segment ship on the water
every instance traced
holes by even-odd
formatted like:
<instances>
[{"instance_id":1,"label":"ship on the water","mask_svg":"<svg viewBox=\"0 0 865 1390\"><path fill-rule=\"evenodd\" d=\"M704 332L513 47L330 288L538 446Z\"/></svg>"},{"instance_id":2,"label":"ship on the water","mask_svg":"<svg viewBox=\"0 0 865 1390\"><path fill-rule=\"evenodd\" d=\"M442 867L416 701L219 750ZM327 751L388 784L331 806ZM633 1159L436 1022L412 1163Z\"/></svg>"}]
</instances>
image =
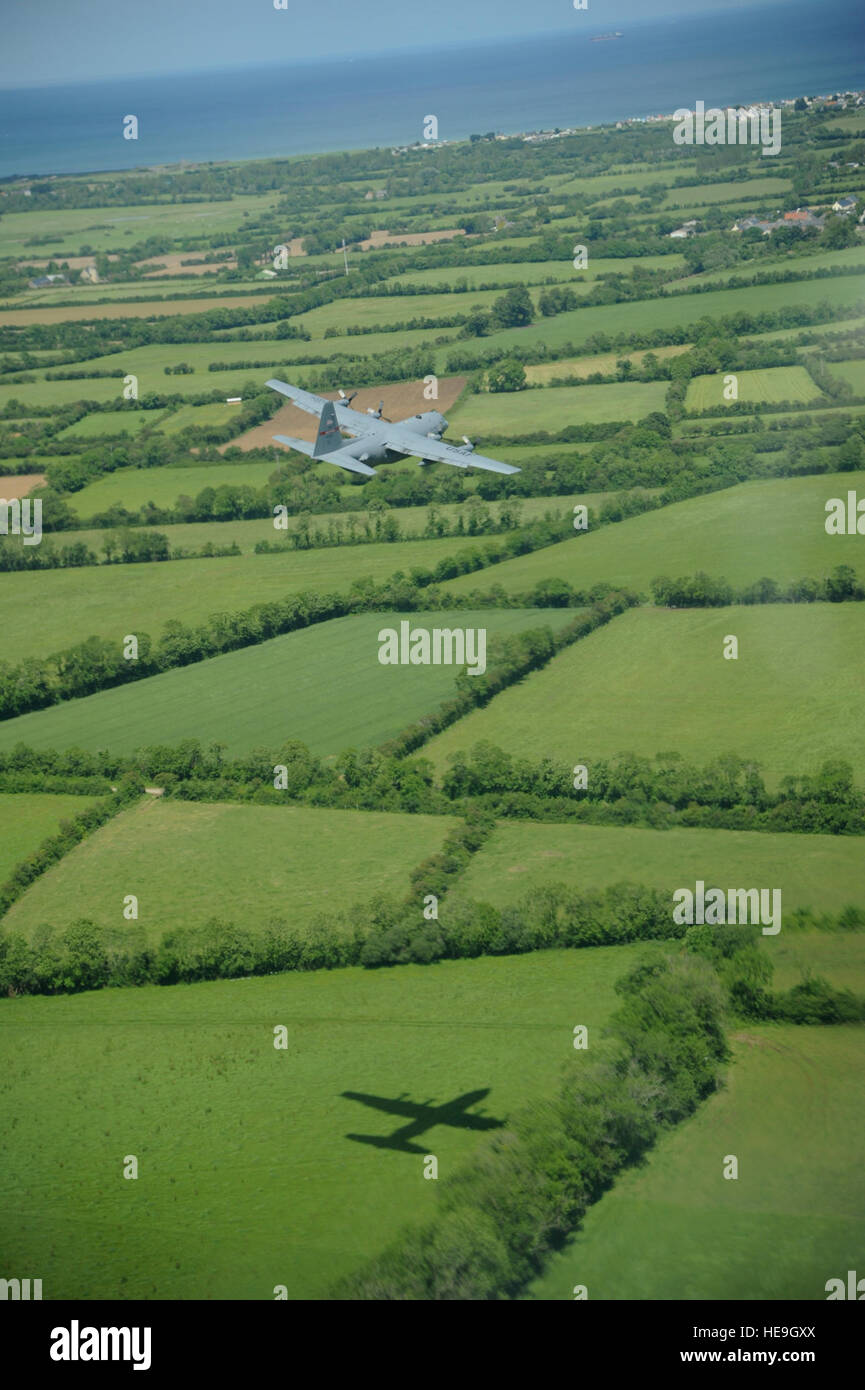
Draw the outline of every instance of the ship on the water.
<instances>
[{"instance_id":1,"label":"ship on the water","mask_svg":"<svg viewBox=\"0 0 865 1390\"><path fill-rule=\"evenodd\" d=\"M624 35L619 31L615 32L594 36L589 40L593 42L612 40L621 38Z\"/></svg>"}]
</instances>

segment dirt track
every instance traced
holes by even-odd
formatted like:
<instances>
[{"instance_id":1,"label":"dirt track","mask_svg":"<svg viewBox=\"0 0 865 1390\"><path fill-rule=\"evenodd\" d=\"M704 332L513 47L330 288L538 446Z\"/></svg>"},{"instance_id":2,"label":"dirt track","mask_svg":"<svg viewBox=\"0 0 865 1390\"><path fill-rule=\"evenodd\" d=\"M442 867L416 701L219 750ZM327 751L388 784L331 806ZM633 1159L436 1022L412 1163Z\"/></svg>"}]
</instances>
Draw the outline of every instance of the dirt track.
<instances>
[{"instance_id":1,"label":"dirt track","mask_svg":"<svg viewBox=\"0 0 865 1390\"><path fill-rule=\"evenodd\" d=\"M377 408L379 401L384 401L383 414L392 420L399 420L413 414L436 409L445 414L451 408L465 386L466 377L456 376L438 379L438 399L434 401L423 399L424 384L420 379L386 386L360 389L352 404L354 409ZM270 420L248 431L229 443L220 447L220 453L229 447L248 449L272 446L275 433L285 434L312 442L316 437L317 419L288 402ZM320 393L328 399L336 399L339 392L330 391ZM350 394L350 382L344 389Z\"/></svg>"}]
</instances>

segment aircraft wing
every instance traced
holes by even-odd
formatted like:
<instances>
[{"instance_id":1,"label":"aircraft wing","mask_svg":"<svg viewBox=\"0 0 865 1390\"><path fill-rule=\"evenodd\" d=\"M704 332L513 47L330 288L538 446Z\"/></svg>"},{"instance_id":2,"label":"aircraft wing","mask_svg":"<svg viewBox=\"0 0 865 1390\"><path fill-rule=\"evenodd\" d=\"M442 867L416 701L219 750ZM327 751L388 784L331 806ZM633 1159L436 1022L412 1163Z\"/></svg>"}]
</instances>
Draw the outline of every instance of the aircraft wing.
<instances>
[{"instance_id":1,"label":"aircraft wing","mask_svg":"<svg viewBox=\"0 0 865 1390\"><path fill-rule=\"evenodd\" d=\"M343 1097L356 1100L387 1113L415 1120L423 1116L427 1108L414 1102L380 1097L364 1093L358 1093L351 1091L342 1092Z\"/></svg>"},{"instance_id":2,"label":"aircraft wing","mask_svg":"<svg viewBox=\"0 0 865 1390\"><path fill-rule=\"evenodd\" d=\"M463 468L474 467L502 474L512 474L521 472L519 468L428 436L421 436L409 430L402 431L397 428L390 429L385 440L387 446L397 451L431 461L442 462Z\"/></svg>"},{"instance_id":3,"label":"aircraft wing","mask_svg":"<svg viewBox=\"0 0 865 1390\"><path fill-rule=\"evenodd\" d=\"M383 1149L389 1149L401 1152L425 1155L426 1148L400 1139L398 1135L387 1137L381 1137L348 1133L345 1138Z\"/></svg>"},{"instance_id":4,"label":"aircraft wing","mask_svg":"<svg viewBox=\"0 0 865 1390\"><path fill-rule=\"evenodd\" d=\"M312 393L285 383L277 379L268 379L266 385L286 396L297 406L308 413L319 416L326 403L325 399Z\"/></svg>"}]
</instances>

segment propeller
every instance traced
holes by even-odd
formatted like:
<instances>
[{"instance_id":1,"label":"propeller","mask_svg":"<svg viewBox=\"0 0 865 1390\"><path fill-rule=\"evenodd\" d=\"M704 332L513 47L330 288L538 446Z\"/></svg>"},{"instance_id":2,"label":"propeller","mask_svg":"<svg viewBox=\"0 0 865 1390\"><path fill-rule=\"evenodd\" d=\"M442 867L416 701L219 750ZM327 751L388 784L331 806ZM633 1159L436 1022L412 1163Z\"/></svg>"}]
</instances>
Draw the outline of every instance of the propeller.
<instances>
[{"instance_id":1,"label":"propeller","mask_svg":"<svg viewBox=\"0 0 865 1390\"><path fill-rule=\"evenodd\" d=\"M376 409L370 408L367 409L367 413L379 420L384 420L389 423L393 422L387 417L384 417L382 413L384 405L384 401L382 399Z\"/></svg>"},{"instance_id":2,"label":"propeller","mask_svg":"<svg viewBox=\"0 0 865 1390\"><path fill-rule=\"evenodd\" d=\"M339 389L339 395L341 399L346 405L350 405L352 400L355 398L358 393L357 390L347 396L345 392L341 389Z\"/></svg>"},{"instance_id":3,"label":"propeller","mask_svg":"<svg viewBox=\"0 0 865 1390\"><path fill-rule=\"evenodd\" d=\"M462 437L464 441L465 448L464 451L470 453L474 451L475 445L467 436L463 435Z\"/></svg>"}]
</instances>

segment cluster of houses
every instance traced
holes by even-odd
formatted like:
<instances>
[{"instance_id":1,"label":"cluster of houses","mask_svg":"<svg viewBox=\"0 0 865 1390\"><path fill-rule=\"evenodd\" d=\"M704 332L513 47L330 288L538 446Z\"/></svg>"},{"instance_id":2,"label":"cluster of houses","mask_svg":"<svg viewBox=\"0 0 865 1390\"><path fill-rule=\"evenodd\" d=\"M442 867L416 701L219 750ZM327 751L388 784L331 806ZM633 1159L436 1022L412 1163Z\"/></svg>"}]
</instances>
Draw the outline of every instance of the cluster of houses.
<instances>
[{"instance_id":1,"label":"cluster of houses","mask_svg":"<svg viewBox=\"0 0 865 1390\"><path fill-rule=\"evenodd\" d=\"M44 274L28 281L30 288L39 289L69 283L67 275L62 273ZM99 277L95 265L87 265L80 270L79 283L99 283Z\"/></svg>"},{"instance_id":2,"label":"cluster of houses","mask_svg":"<svg viewBox=\"0 0 865 1390\"><path fill-rule=\"evenodd\" d=\"M759 229L764 235L768 235L778 228L789 226L821 230L825 223L826 207L799 207L784 213L777 219L767 219L754 215L743 217L734 223L731 230L735 232L741 232L754 228ZM831 206L831 211L844 215L849 215L855 212L857 201L853 196L845 196L836 200ZM865 212L858 220L865 224Z\"/></svg>"}]
</instances>

